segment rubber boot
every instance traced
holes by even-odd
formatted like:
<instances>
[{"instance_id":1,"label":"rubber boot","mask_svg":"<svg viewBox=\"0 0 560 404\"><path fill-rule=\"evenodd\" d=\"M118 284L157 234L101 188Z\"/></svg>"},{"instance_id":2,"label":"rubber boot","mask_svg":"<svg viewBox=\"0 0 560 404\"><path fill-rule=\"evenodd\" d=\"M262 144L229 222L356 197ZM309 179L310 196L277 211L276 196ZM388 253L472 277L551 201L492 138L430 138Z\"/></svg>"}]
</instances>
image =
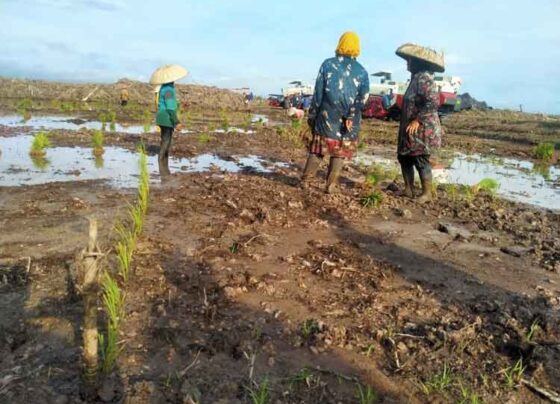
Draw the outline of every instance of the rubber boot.
<instances>
[{"instance_id":1,"label":"rubber boot","mask_svg":"<svg viewBox=\"0 0 560 404\"><path fill-rule=\"evenodd\" d=\"M422 188L422 193L417 199L418 203L422 204L428 202L432 199L432 176L430 171L424 170L419 171Z\"/></svg>"},{"instance_id":2,"label":"rubber boot","mask_svg":"<svg viewBox=\"0 0 560 404\"><path fill-rule=\"evenodd\" d=\"M328 171L327 180L326 193L331 194L336 193L338 181L341 172L344 165L344 158L332 157L330 159Z\"/></svg>"},{"instance_id":3,"label":"rubber boot","mask_svg":"<svg viewBox=\"0 0 560 404\"><path fill-rule=\"evenodd\" d=\"M302 186L305 189L308 183L316 174L320 166L321 160L317 155L313 154L309 154L304 170L301 180Z\"/></svg>"},{"instance_id":4,"label":"rubber boot","mask_svg":"<svg viewBox=\"0 0 560 404\"><path fill-rule=\"evenodd\" d=\"M404 182L404 196L410 198L414 198L414 166L410 165L408 166L401 163L401 170Z\"/></svg>"}]
</instances>

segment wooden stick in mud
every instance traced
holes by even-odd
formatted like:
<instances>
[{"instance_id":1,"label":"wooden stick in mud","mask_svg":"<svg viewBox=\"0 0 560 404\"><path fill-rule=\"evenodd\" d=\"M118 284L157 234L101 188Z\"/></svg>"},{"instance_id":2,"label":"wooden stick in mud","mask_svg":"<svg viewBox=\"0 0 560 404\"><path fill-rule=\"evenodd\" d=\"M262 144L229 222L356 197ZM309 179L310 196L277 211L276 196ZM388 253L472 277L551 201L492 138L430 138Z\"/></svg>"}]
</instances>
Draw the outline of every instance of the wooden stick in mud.
<instances>
[{"instance_id":1,"label":"wooden stick in mud","mask_svg":"<svg viewBox=\"0 0 560 404\"><path fill-rule=\"evenodd\" d=\"M99 289L98 276L99 272L98 261L102 254L99 254L97 246L97 219L91 218L89 222L89 239L87 249L82 252L81 257L81 262L77 264L81 272L79 277L84 307L83 351L83 395L87 398L94 398L96 394L97 384L98 356L98 341L97 318L98 295Z\"/></svg>"}]
</instances>

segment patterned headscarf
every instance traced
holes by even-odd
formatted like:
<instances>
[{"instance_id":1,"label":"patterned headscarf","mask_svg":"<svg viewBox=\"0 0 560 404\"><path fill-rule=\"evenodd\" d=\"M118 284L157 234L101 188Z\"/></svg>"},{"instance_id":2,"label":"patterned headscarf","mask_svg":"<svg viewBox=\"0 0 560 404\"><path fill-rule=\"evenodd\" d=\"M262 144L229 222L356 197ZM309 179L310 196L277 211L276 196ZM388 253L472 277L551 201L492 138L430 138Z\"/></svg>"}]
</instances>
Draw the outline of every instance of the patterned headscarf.
<instances>
[{"instance_id":1,"label":"patterned headscarf","mask_svg":"<svg viewBox=\"0 0 560 404\"><path fill-rule=\"evenodd\" d=\"M346 32L340 37L338 45L336 49L336 55L341 56L358 57L360 53L360 40L358 36L355 32Z\"/></svg>"}]
</instances>

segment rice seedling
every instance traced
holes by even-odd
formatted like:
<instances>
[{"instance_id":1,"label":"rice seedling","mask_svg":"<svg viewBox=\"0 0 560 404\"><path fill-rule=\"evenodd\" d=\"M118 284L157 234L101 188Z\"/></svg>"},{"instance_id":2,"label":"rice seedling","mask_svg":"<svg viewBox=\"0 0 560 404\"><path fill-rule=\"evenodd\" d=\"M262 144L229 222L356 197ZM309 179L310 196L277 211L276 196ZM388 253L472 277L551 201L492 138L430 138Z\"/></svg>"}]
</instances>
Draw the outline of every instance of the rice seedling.
<instances>
[{"instance_id":1,"label":"rice seedling","mask_svg":"<svg viewBox=\"0 0 560 404\"><path fill-rule=\"evenodd\" d=\"M526 338L525 338L528 343L531 343L538 332L541 329L537 319L531 325L527 333Z\"/></svg>"},{"instance_id":2,"label":"rice seedling","mask_svg":"<svg viewBox=\"0 0 560 404\"><path fill-rule=\"evenodd\" d=\"M209 134L204 132L199 135L197 139L199 143L205 144L209 142L210 142L211 139Z\"/></svg>"},{"instance_id":3,"label":"rice seedling","mask_svg":"<svg viewBox=\"0 0 560 404\"><path fill-rule=\"evenodd\" d=\"M247 131L251 128L252 122L252 116L249 114L245 114L243 121L243 126L246 131Z\"/></svg>"},{"instance_id":4,"label":"rice seedling","mask_svg":"<svg viewBox=\"0 0 560 404\"><path fill-rule=\"evenodd\" d=\"M116 112L114 111L110 111L108 114L108 119L110 123L110 130L111 132L115 132L116 130Z\"/></svg>"},{"instance_id":5,"label":"rice seedling","mask_svg":"<svg viewBox=\"0 0 560 404\"><path fill-rule=\"evenodd\" d=\"M107 114L105 112L101 112L98 114L98 118L101 123L101 131L105 131L106 129L107 118Z\"/></svg>"},{"instance_id":6,"label":"rice seedling","mask_svg":"<svg viewBox=\"0 0 560 404\"><path fill-rule=\"evenodd\" d=\"M255 386L254 388L246 387L246 389L249 394L250 399L253 404L266 404L270 403L270 396L268 380L264 379L261 383L253 382Z\"/></svg>"},{"instance_id":7,"label":"rice seedling","mask_svg":"<svg viewBox=\"0 0 560 404\"><path fill-rule=\"evenodd\" d=\"M294 129L300 129L302 126L302 121L298 119L295 119L291 121L291 127Z\"/></svg>"},{"instance_id":8,"label":"rice seedling","mask_svg":"<svg viewBox=\"0 0 560 404\"><path fill-rule=\"evenodd\" d=\"M534 152L535 158L542 161L548 162L552 161L554 154L554 144L550 143L540 143L535 147Z\"/></svg>"},{"instance_id":9,"label":"rice seedling","mask_svg":"<svg viewBox=\"0 0 560 404\"><path fill-rule=\"evenodd\" d=\"M482 180L472 188L475 194L481 191L485 191L491 195L495 195L500 186L499 182L497 180L490 178L485 178Z\"/></svg>"},{"instance_id":10,"label":"rice seedling","mask_svg":"<svg viewBox=\"0 0 560 404\"><path fill-rule=\"evenodd\" d=\"M290 388L294 388L296 386L300 385L305 384L309 387L313 374L311 370L307 368L303 368L297 373L289 378L288 381Z\"/></svg>"},{"instance_id":11,"label":"rice seedling","mask_svg":"<svg viewBox=\"0 0 560 404\"><path fill-rule=\"evenodd\" d=\"M461 404L480 404L481 402L477 394L466 386L461 382L459 382L459 388L461 396L461 398L458 403Z\"/></svg>"},{"instance_id":12,"label":"rice seedling","mask_svg":"<svg viewBox=\"0 0 560 404\"><path fill-rule=\"evenodd\" d=\"M442 392L448 389L453 383L451 371L450 370L446 363L445 363L443 368L441 372L435 375L429 380L425 382L421 382L420 385L424 393L428 395L432 393L433 391Z\"/></svg>"},{"instance_id":13,"label":"rice seedling","mask_svg":"<svg viewBox=\"0 0 560 404\"><path fill-rule=\"evenodd\" d=\"M220 113L221 127L224 131L226 133L228 133L230 128L230 123L229 118L226 112L222 110Z\"/></svg>"},{"instance_id":14,"label":"rice seedling","mask_svg":"<svg viewBox=\"0 0 560 404\"><path fill-rule=\"evenodd\" d=\"M31 99L30 98L26 98L17 103L16 109L19 113L23 115L27 112L32 109L33 103Z\"/></svg>"},{"instance_id":15,"label":"rice seedling","mask_svg":"<svg viewBox=\"0 0 560 404\"><path fill-rule=\"evenodd\" d=\"M300 328L300 331L301 335L305 340L309 340L313 335L319 331L319 326L316 320L314 319L306 319L302 324Z\"/></svg>"},{"instance_id":16,"label":"rice seedling","mask_svg":"<svg viewBox=\"0 0 560 404\"><path fill-rule=\"evenodd\" d=\"M129 216L132 222L134 235L137 236L141 234L143 229L144 221L144 212L142 206L138 205L129 205Z\"/></svg>"},{"instance_id":17,"label":"rice seedling","mask_svg":"<svg viewBox=\"0 0 560 404\"><path fill-rule=\"evenodd\" d=\"M134 250L136 246L136 236L134 232L129 230L121 223L117 223L115 226L115 231L119 238L115 247L117 256L118 268L118 272L125 283L128 279L128 276Z\"/></svg>"},{"instance_id":18,"label":"rice seedling","mask_svg":"<svg viewBox=\"0 0 560 404\"><path fill-rule=\"evenodd\" d=\"M102 334L100 337L100 343L103 362L103 372L107 374L111 372L118 356L121 350L118 346L118 332L121 321L124 315L124 295L122 294L117 282L111 277L109 273L105 272L102 283L103 293L102 299L107 317L107 339Z\"/></svg>"},{"instance_id":19,"label":"rice seedling","mask_svg":"<svg viewBox=\"0 0 560 404\"><path fill-rule=\"evenodd\" d=\"M374 190L369 193L361 198L360 202L364 208L369 208L375 207L382 203L383 199L383 194L378 190Z\"/></svg>"},{"instance_id":20,"label":"rice seedling","mask_svg":"<svg viewBox=\"0 0 560 404\"><path fill-rule=\"evenodd\" d=\"M504 370L503 371L505 382L506 387L511 388L515 387L521 380L526 369L523 365L523 358L520 358L515 364L515 365Z\"/></svg>"},{"instance_id":21,"label":"rice seedling","mask_svg":"<svg viewBox=\"0 0 560 404\"><path fill-rule=\"evenodd\" d=\"M455 184L447 184L445 187L445 191L451 201L455 201L457 199L458 191L458 186Z\"/></svg>"},{"instance_id":22,"label":"rice seedling","mask_svg":"<svg viewBox=\"0 0 560 404\"><path fill-rule=\"evenodd\" d=\"M103 149L104 141L104 135L102 131L100 130L94 130L92 136L92 140L93 154L96 156L101 156L104 152L104 147Z\"/></svg>"},{"instance_id":23,"label":"rice seedling","mask_svg":"<svg viewBox=\"0 0 560 404\"><path fill-rule=\"evenodd\" d=\"M360 383L357 383L356 388L356 399L357 397L359 403L362 404L371 404L375 403L377 398L375 392L371 386L367 385L368 386L364 386Z\"/></svg>"},{"instance_id":24,"label":"rice seedling","mask_svg":"<svg viewBox=\"0 0 560 404\"><path fill-rule=\"evenodd\" d=\"M31 146L30 155L37 157L43 157L46 153L45 149L52 146L49 138L49 134L45 132L38 132L34 137Z\"/></svg>"}]
</instances>

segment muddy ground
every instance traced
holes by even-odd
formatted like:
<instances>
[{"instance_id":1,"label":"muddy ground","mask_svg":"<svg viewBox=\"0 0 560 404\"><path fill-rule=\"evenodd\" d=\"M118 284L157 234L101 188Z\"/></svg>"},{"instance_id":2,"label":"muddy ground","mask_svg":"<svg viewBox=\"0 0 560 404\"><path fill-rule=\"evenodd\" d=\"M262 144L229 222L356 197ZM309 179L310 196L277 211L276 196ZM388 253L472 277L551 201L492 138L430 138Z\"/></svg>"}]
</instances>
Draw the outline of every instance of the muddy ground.
<instances>
[{"instance_id":1,"label":"muddy ground","mask_svg":"<svg viewBox=\"0 0 560 404\"><path fill-rule=\"evenodd\" d=\"M152 185L147 222L133 261L133 274L126 290L126 313L121 335L122 351L115 371L102 379L96 402L157 403L224 403L251 402L249 391L267 382L272 403L355 403L358 386L370 386L380 403L418 402L547 402L536 390L560 392L560 214L502 200L482 192L469 199L438 188L436 201L422 207L397 195L400 184L385 179L379 186L384 201L376 208L364 208L359 199L366 194L363 169L351 165L345 170L339 195L324 195L324 170L308 190L301 190L298 179L306 156L297 133L279 133L277 127L253 124L254 134L177 135L172 155L188 157L211 151L225 158L253 154L289 164L266 174L247 169L233 175L216 169L200 173L181 173ZM98 217L103 250L111 251L114 223L125 215L127 203L135 198L133 190L115 189L97 180L0 189L0 402L79 403L82 304L71 281L76 252L86 245L87 217ZM496 155L530 155L536 136L527 132L527 142L460 132L481 120L475 113L450 118L446 147L462 151L494 149ZM365 146L390 155L394 142L394 123L367 121L364 130ZM150 154L158 151L158 135L112 134L105 141L134 150L142 137ZM52 140L57 145L89 145L89 132L53 131ZM191 127L201 133L219 124L220 114L216 112L192 117ZM245 111L231 117L231 124L243 124ZM2 136L14 136L15 130L0 127ZM279 121L282 113L262 110ZM102 310L98 325L104 326ZM114 265L110 255L106 267Z\"/></svg>"}]
</instances>

